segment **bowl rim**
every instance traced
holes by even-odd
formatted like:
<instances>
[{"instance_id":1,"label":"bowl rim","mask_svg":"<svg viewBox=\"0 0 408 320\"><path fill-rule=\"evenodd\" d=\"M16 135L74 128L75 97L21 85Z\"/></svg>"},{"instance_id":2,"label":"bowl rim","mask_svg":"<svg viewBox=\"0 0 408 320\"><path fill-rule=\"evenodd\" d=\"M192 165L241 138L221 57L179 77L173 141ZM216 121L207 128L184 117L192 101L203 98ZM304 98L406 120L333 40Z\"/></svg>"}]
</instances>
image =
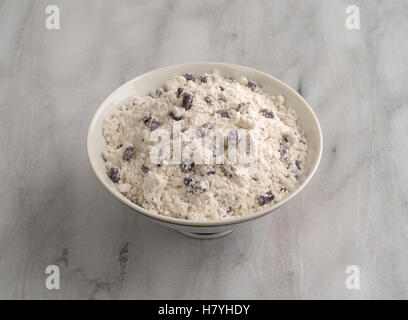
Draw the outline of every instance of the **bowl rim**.
<instances>
[{"instance_id":1,"label":"bowl rim","mask_svg":"<svg viewBox=\"0 0 408 320\"><path fill-rule=\"evenodd\" d=\"M201 228L228 226L238 224L256 219L274 211L285 204L294 197L307 185L314 175L320 163L323 150L323 139L321 127L317 118L313 110L306 100L295 90L280 80L271 75L256 69L234 64L219 62L191 62L160 67L144 73L126 82L113 91L98 107L91 120L87 133L87 147L88 160L95 174L102 185L119 200L127 206L148 218L169 224L188 227L203 227ZM285 198L272 206L248 215L236 217L227 218L220 220L188 220L166 216L158 213L151 212L133 203L118 191L116 187L112 187L102 178L101 173L96 170L96 166L90 153L91 135L97 121L105 109L110 105L106 103L113 96L134 82L152 73L169 69L192 66L203 65L216 69L218 66L258 73L260 75L271 79L287 89L301 100L310 113L318 132L319 138L318 144L319 148L317 151L318 155L305 180L290 194Z\"/></svg>"}]
</instances>

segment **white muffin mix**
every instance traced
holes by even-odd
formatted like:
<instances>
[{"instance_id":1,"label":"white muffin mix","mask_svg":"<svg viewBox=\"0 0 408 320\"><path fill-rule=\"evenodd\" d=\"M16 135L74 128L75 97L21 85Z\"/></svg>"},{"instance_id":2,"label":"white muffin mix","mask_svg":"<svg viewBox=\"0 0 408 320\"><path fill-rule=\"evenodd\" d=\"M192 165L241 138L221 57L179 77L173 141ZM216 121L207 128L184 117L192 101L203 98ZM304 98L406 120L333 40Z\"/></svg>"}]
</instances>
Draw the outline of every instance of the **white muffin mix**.
<instances>
[{"instance_id":1,"label":"white muffin mix","mask_svg":"<svg viewBox=\"0 0 408 320\"><path fill-rule=\"evenodd\" d=\"M285 105L283 96L273 96L264 92L259 85L244 78L233 80L215 71L211 74L197 75L188 74L170 79L166 84L164 89L160 88L153 91L151 96L134 96L124 102L122 108L104 123L104 133L107 143L103 156L106 162L107 173L120 191L133 202L152 212L177 218L193 220L210 220L247 215L271 206L279 201L298 186L302 179L307 151L307 142L300 127L295 111ZM167 130L173 140L183 138L191 129L198 129L194 136L204 140L212 135L214 130L225 129L229 138L224 146L226 151L229 144L238 142L237 130L246 129L257 145L257 167L242 162L217 164L215 158L219 152L219 146L210 144L214 162L205 164L189 163L174 164L174 159L164 157L158 162L150 156L157 142L151 141L151 134L157 130ZM181 128L180 132L173 133L173 127L175 123ZM188 146L189 142L182 140L182 149Z\"/></svg>"}]
</instances>

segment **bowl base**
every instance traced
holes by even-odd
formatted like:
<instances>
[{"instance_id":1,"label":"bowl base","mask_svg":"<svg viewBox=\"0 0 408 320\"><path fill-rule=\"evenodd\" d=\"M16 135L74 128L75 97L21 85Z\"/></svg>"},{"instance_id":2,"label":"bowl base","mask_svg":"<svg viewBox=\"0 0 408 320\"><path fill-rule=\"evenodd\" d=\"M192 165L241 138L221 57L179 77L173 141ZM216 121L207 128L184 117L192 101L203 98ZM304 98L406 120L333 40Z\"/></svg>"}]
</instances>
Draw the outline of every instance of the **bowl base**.
<instances>
[{"instance_id":1,"label":"bowl base","mask_svg":"<svg viewBox=\"0 0 408 320\"><path fill-rule=\"evenodd\" d=\"M190 232L182 231L178 230L180 233L188 237L199 239L214 239L226 236L227 235L234 231L234 229L233 229L222 232L208 233L202 233Z\"/></svg>"}]
</instances>

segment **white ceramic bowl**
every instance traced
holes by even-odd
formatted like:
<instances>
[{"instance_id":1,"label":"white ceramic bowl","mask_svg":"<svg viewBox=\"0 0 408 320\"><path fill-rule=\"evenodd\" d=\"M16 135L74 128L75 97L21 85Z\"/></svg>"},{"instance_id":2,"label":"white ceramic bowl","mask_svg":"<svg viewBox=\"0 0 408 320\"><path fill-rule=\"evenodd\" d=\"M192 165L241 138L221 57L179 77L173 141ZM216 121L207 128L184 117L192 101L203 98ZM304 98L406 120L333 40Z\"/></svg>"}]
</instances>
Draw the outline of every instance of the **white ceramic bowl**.
<instances>
[{"instance_id":1,"label":"white ceramic bowl","mask_svg":"<svg viewBox=\"0 0 408 320\"><path fill-rule=\"evenodd\" d=\"M100 106L96 112L89 126L87 141L87 149L90 163L96 175L100 181L112 194L126 205L141 214L165 226L172 228L192 237L203 238L216 238L227 234L243 223L259 218L274 211L291 199L303 189L310 180L318 167L322 152L322 135L320 126L314 113L306 101L295 91L282 82L271 76L262 72L242 66L222 63L203 62L199 63L192 63L170 66L154 70L139 76L121 86L110 95ZM250 215L234 218L229 218L218 221L192 221L173 218L150 212L143 208L134 204L130 201L117 190L115 184L109 179L105 170L104 161L101 156L106 144L102 129L104 120L110 118L119 108L122 101L132 95L147 95L151 89L163 86L167 80L175 76L187 73L200 74L213 71L215 69L220 70L222 74L237 78L244 76L260 84L266 92L277 95L282 94L286 100L286 104L296 111L306 136L309 142L308 156L305 165L305 176L301 185L284 199L272 206Z\"/></svg>"}]
</instances>

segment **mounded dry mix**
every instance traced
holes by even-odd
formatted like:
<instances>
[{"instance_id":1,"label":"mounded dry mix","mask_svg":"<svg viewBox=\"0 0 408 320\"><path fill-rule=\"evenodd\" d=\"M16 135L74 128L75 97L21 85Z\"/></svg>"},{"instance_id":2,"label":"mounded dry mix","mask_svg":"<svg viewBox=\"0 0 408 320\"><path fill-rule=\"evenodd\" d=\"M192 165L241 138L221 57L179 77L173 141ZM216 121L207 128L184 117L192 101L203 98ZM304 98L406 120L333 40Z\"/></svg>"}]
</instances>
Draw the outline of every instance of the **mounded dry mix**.
<instances>
[{"instance_id":1,"label":"mounded dry mix","mask_svg":"<svg viewBox=\"0 0 408 320\"><path fill-rule=\"evenodd\" d=\"M212 73L198 76L191 74L175 77L166 82L165 88L154 89L150 96L131 96L112 117L105 121L103 131L107 144L103 154L106 165L107 173L120 192L133 202L152 212L177 218L193 220L210 220L247 215L268 207L279 201L298 186L302 179L308 145L294 110L285 105L285 99L281 95L273 96L264 92L258 84L243 77L237 80L222 75L216 70ZM228 134L224 149L228 150L228 144L238 144L242 137L237 134L245 128L257 145L256 168L247 163L230 163L216 164L215 158L220 152L218 144L212 143L203 147L210 147L214 160L211 164L199 164L188 161L172 165L172 159L164 158L152 162L150 155L152 150L157 143L150 140L152 132L158 129L163 129L169 131L171 139L184 138L192 129L196 129L195 138L208 139L216 129L225 129ZM190 155L189 141L182 141L182 148L186 147ZM181 130L173 132L173 123L178 124Z\"/></svg>"}]
</instances>

